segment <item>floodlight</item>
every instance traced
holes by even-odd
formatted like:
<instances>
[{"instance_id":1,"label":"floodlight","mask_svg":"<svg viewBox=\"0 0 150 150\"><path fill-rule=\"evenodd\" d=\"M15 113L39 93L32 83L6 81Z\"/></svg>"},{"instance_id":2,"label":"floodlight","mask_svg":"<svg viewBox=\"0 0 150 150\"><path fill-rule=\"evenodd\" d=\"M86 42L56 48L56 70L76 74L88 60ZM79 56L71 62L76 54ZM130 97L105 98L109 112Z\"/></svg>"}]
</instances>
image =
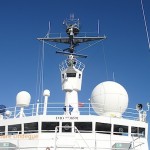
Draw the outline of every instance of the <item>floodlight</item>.
<instances>
[{"instance_id":1,"label":"floodlight","mask_svg":"<svg viewBox=\"0 0 150 150\"><path fill-rule=\"evenodd\" d=\"M143 105L141 104L137 104L136 106L136 110L139 111L141 111L143 107Z\"/></svg>"}]
</instances>

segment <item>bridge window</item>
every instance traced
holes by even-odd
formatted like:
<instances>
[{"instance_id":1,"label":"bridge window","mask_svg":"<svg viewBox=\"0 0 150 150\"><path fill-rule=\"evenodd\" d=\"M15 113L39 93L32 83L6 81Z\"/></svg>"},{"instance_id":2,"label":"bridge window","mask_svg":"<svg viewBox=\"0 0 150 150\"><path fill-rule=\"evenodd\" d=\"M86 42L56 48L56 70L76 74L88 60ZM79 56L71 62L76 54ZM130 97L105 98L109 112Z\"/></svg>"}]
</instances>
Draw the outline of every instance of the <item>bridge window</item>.
<instances>
[{"instance_id":1,"label":"bridge window","mask_svg":"<svg viewBox=\"0 0 150 150\"><path fill-rule=\"evenodd\" d=\"M136 137L140 136L141 137L145 137L145 128L140 127L136 127L132 126L131 129L131 135Z\"/></svg>"},{"instance_id":2,"label":"bridge window","mask_svg":"<svg viewBox=\"0 0 150 150\"><path fill-rule=\"evenodd\" d=\"M31 123L25 123L24 126L24 134L31 133L38 133L38 122L33 122Z\"/></svg>"},{"instance_id":3,"label":"bridge window","mask_svg":"<svg viewBox=\"0 0 150 150\"><path fill-rule=\"evenodd\" d=\"M76 73L67 73L67 77L76 77Z\"/></svg>"},{"instance_id":4,"label":"bridge window","mask_svg":"<svg viewBox=\"0 0 150 150\"><path fill-rule=\"evenodd\" d=\"M75 124L75 128L76 126L75 131L75 133L76 131L77 133L76 129L77 127L77 130L80 130L78 131L80 132L83 133L88 133L92 132L92 122L75 122L74 126Z\"/></svg>"},{"instance_id":5,"label":"bridge window","mask_svg":"<svg viewBox=\"0 0 150 150\"><path fill-rule=\"evenodd\" d=\"M62 122L62 132L72 132L72 123L70 122Z\"/></svg>"},{"instance_id":6,"label":"bridge window","mask_svg":"<svg viewBox=\"0 0 150 150\"><path fill-rule=\"evenodd\" d=\"M9 125L8 128L8 134L10 135L19 134L23 133L21 131L21 124L17 124L15 125Z\"/></svg>"},{"instance_id":7,"label":"bridge window","mask_svg":"<svg viewBox=\"0 0 150 150\"><path fill-rule=\"evenodd\" d=\"M0 136L5 135L5 126L0 126Z\"/></svg>"},{"instance_id":8,"label":"bridge window","mask_svg":"<svg viewBox=\"0 0 150 150\"><path fill-rule=\"evenodd\" d=\"M139 128L139 133L141 137L145 137L145 128Z\"/></svg>"},{"instance_id":9,"label":"bridge window","mask_svg":"<svg viewBox=\"0 0 150 150\"><path fill-rule=\"evenodd\" d=\"M128 136L128 126L118 125L114 125L114 135L121 135Z\"/></svg>"},{"instance_id":10,"label":"bridge window","mask_svg":"<svg viewBox=\"0 0 150 150\"><path fill-rule=\"evenodd\" d=\"M59 126L59 122L42 122L42 132L55 132L55 127L58 126ZM59 132L59 128L57 128L57 132Z\"/></svg>"},{"instance_id":11,"label":"bridge window","mask_svg":"<svg viewBox=\"0 0 150 150\"><path fill-rule=\"evenodd\" d=\"M111 134L111 124L103 123L96 122L96 132L98 133L107 134Z\"/></svg>"}]
</instances>

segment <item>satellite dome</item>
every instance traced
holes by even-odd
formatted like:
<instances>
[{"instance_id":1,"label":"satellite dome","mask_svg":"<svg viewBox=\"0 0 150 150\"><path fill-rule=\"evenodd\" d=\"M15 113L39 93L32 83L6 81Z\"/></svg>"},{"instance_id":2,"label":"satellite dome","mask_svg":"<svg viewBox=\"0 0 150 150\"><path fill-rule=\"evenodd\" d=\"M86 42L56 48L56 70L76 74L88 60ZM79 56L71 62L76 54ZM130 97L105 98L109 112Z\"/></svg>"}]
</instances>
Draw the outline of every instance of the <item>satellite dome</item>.
<instances>
[{"instance_id":1,"label":"satellite dome","mask_svg":"<svg viewBox=\"0 0 150 150\"><path fill-rule=\"evenodd\" d=\"M25 107L29 106L31 98L31 97L29 93L25 91L22 91L18 93L16 97L16 105L20 107Z\"/></svg>"},{"instance_id":2,"label":"satellite dome","mask_svg":"<svg viewBox=\"0 0 150 150\"><path fill-rule=\"evenodd\" d=\"M128 95L126 91L123 86L118 83L117 83L113 81L106 81L97 85L93 90L91 96L91 103L94 110L98 115L112 116L117 117L121 117L122 115L125 111L128 106Z\"/></svg>"}]
</instances>

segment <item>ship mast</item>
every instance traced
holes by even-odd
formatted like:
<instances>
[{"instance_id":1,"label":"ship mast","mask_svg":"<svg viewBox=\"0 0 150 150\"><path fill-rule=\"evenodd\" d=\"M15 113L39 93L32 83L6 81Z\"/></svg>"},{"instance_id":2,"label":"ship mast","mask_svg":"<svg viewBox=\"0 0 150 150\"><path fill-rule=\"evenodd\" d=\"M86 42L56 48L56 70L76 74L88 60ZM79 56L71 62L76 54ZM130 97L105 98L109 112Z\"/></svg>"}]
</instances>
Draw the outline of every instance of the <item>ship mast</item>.
<instances>
[{"instance_id":1,"label":"ship mast","mask_svg":"<svg viewBox=\"0 0 150 150\"><path fill-rule=\"evenodd\" d=\"M77 57L84 58L85 58L88 56L77 53L76 48L78 46L83 43L91 42L95 42L93 45L97 44L100 41L106 39L106 37L104 36L100 37L98 31L98 36L78 36L80 32L80 23L79 19L75 19L73 14L71 14L69 19L64 20L63 23L66 27L66 33L67 37L52 37L49 35L44 38L37 38L44 43L53 42L58 43L62 43L69 44L69 47L65 49L61 49L51 44L49 45L55 48L59 49L60 50L55 52L57 53L69 56L68 57L67 60L66 60L60 64L61 79L62 89L65 93L64 111L64 115L78 115L80 114L78 104L79 103L78 96L78 92L81 90L82 82L83 71L85 67L85 65L77 59ZM86 47L89 48L89 47L90 46Z\"/></svg>"}]
</instances>

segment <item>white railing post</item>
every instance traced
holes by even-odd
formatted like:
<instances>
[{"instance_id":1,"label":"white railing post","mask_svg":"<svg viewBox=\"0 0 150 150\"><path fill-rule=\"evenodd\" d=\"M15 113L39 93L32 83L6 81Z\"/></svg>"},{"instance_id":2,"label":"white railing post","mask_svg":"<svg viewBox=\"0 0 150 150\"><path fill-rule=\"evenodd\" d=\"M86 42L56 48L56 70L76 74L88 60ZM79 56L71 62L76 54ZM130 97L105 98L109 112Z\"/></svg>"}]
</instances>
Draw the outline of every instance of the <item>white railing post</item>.
<instances>
[{"instance_id":1,"label":"white railing post","mask_svg":"<svg viewBox=\"0 0 150 150\"><path fill-rule=\"evenodd\" d=\"M34 116L34 105L36 104L33 104L32 109L32 116Z\"/></svg>"},{"instance_id":2,"label":"white railing post","mask_svg":"<svg viewBox=\"0 0 150 150\"><path fill-rule=\"evenodd\" d=\"M39 109L39 102L37 102L36 107L36 117L38 115Z\"/></svg>"},{"instance_id":3,"label":"white railing post","mask_svg":"<svg viewBox=\"0 0 150 150\"><path fill-rule=\"evenodd\" d=\"M55 139L54 143L55 141L54 150L56 150L57 145L56 147L57 134L57 131L59 127L57 125L55 128Z\"/></svg>"},{"instance_id":4,"label":"white railing post","mask_svg":"<svg viewBox=\"0 0 150 150\"><path fill-rule=\"evenodd\" d=\"M14 113L14 118L16 118L16 108L15 106Z\"/></svg>"}]
</instances>

